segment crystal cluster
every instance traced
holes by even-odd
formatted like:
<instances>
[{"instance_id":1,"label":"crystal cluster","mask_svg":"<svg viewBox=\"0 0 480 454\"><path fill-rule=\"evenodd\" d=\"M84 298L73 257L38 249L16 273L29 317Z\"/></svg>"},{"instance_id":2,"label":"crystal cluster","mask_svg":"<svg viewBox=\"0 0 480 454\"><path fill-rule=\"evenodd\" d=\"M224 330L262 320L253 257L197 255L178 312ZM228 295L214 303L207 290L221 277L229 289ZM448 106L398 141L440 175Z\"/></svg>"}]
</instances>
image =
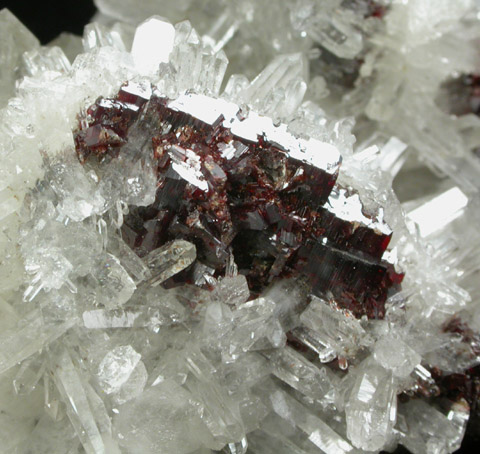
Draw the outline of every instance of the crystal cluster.
<instances>
[{"instance_id":1,"label":"crystal cluster","mask_svg":"<svg viewBox=\"0 0 480 454\"><path fill-rule=\"evenodd\" d=\"M283 124L275 126L270 118L243 111L234 103L190 93L171 100L152 94L152 89L130 84L121 88L117 98L101 99L88 109L75 138L77 154L82 162L93 156L103 162L112 157L122 162L139 153L138 136L146 145L147 159L152 159L157 172L157 190L154 202L146 207L130 208L122 226L122 236L127 245L148 263L151 268L155 268L160 248L167 242L182 238L195 243L198 260L177 282L208 283L204 275L225 276L228 260L233 261L247 280L249 290L258 296L274 280L300 275L305 276L312 293L319 296L331 296L358 317L365 314L373 318L383 318L387 291L402 279L390 263L380 260L392 236L388 225L364 216L359 196L334 186L340 165L340 154L333 145L313 139L296 139ZM166 280L152 279L156 286Z\"/></svg>"},{"instance_id":2,"label":"crystal cluster","mask_svg":"<svg viewBox=\"0 0 480 454\"><path fill-rule=\"evenodd\" d=\"M399 444L413 454L451 453L460 448L465 433L478 437L480 401L479 212L480 139L478 50L480 5L472 0L285 0L274 6L267 0L226 1L96 0L99 11L80 38L66 33L44 47L8 10L0 11L0 382L0 454L83 454L210 454L327 454L393 452Z\"/></svg>"}]
</instances>

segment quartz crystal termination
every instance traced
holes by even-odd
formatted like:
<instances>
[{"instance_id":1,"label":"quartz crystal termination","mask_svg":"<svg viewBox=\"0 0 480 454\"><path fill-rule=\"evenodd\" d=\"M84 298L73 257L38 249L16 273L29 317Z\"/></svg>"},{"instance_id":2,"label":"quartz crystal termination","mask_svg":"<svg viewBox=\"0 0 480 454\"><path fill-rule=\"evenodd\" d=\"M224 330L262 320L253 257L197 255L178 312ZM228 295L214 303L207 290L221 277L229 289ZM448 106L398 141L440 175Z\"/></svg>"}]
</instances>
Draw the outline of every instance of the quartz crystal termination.
<instances>
[{"instance_id":1,"label":"quartz crystal termination","mask_svg":"<svg viewBox=\"0 0 480 454\"><path fill-rule=\"evenodd\" d=\"M188 92L173 100L160 96L150 87L127 82L115 98L100 98L87 111L75 136L77 154L82 164L94 159L107 167L109 161L140 152L147 153L147 159L153 159L157 170L158 188L154 203L146 207L132 208L122 227L122 237L141 258L169 241L181 238L193 242L197 249L197 263L175 278L177 284L184 282L194 283L195 266L209 267L216 277L224 275L231 253L242 274L246 275L252 295L258 295L276 279L303 275L314 294L334 300L358 317L384 318L384 305L389 291L400 284L403 276L396 272L393 265L381 259L391 238L391 230L383 221L365 214L358 195L335 185L342 158L334 146L318 140L295 137L284 124L274 124L270 118L242 109L232 102Z\"/></svg>"}]
</instances>

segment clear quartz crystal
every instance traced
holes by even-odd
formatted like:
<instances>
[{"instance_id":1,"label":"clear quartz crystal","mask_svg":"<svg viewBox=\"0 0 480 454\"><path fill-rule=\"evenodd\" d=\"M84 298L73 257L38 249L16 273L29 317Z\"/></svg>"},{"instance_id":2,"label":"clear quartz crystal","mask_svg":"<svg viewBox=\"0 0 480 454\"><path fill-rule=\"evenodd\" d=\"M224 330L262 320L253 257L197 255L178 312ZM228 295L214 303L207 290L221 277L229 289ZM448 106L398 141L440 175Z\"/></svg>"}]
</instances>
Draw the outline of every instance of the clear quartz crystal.
<instances>
[{"instance_id":1,"label":"clear quartz crystal","mask_svg":"<svg viewBox=\"0 0 480 454\"><path fill-rule=\"evenodd\" d=\"M201 447L204 442L208 446L210 440L203 424L194 407L190 405L191 399L190 393L170 380L166 380L161 383L148 389L137 397L120 406L113 422L114 429L119 436L120 444L123 448L132 452L155 452L161 450L182 454L186 454Z\"/></svg>"},{"instance_id":2,"label":"clear quartz crystal","mask_svg":"<svg viewBox=\"0 0 480 454\"><path fill-rule=\"evenodd\" d=\"M175 31L173 26L159 17L151 17L141 24L136 31L132 46L132 54L137 65L145 72L153 72L158 69L159 64L168 62L169 57L172 50ZM161 41L162 45L158 45Z\"/></svg>"},{"instance_id":3,"label":"clear quartz crystal","mask_svg":"<svg viewBox=\"0 0 480 454\"><path fill-rule=\"evenodd\" d=\"M142 361L139 361L136 366L131 373L127 380L123 383L119 389L113 396L114 402L120 405L136 397L142 393L144 389L148 379L148 373L144 364Z\"/></svg>"},{"instance_id":4,"label":"clear quartz crystal","mask_svg":"<svg viewBox=\"0 0 480 454\"><path fill-rule=\"evenodd\" d=\"M245 276L241 275L239 275L232 277L226 277L218 281L218 282L211 297L228 305L237 306L244 303L249 299L250 291Z\"/></svg>"},{"instance_id":5,"label":"clear quartz crystal","mask_svg":"<svg viewBox=\"0 0 480 454\"><path fill-rule=\"evenodd\" d=\"M291 348L287 347L284 349L277 350L266 356L272 364L274 375L294 388L303 394L316 400L321 401L327 404L335 401L336 388L338 379L330 370L323 366L317 367L309 361L305 359L302 355Z\"/></svg>"},{"instance_id":6,"label":"clear quartz crystal","mask_svg":"<svg viewBox=\"0 0 480 454\"><path fill-rule=\"evenodd\" d=\"M384 337L376 342L373 355L376 361L384 367L391 370L396 377L404 378L410 375L416 366L420 365L421 356L401 339L389 337Z\"/></svg>"},{"instance_id":7,"label":"clear quartz crystal","mask_svg":"<svg viewBox=\"0 0 480 454\"><path fill-rule=\"evenodd\" d=\"M215 439L220 442L241 442L244 436L244 428L238 405L233 399L229 397L212 375L214 369L207 359L198 348L191 346L185 355L185 361L188 371L191 375L191 379L187 379L186 386L203 407L202 418Z\"/></svg>"},{"instance_id":8,"label":"clear quartz crystal","mask_svg":"<svg viewBox=\"0 0 480 454\"><path fill-rule=\"evenodd\" d=\"M278 390L270 395L270 400L273 411L283 419L296 426L307 436L309 441L319 449L328 454L339 454L355 452L354 447L345 439L337 433L325 422L313 414L298 401L283 391Z\"/></svg>"},{"instance_id":9,"label":"clear quartz crystal","mask_svg":"<svg viewBox=\"0 0 480 454\"><path fill-rule=\"evenodd\" d=\"M466 427L466 421L468 417L468 409L461 403L453 405L449 413L445 414L423 401L413 400L399 406L399 416L401 423L399 426L401 444L414 454L426 453L427 454L433 454L456 451L460 446Z\"/></svg>"},{"instance_id":10,"label":"clear quartz crystal","mask_svg":"<svg viewBox=\"0 0 480 454\"><path fill-rule=\"evenodd\" d=\"M393 434L393 427L395 423L397 410L396 389L392 373L374 362L367 359L357 375L346 406L347 435L354 446L369 451L379 450L388 444Z\"/></svg>"},{"instance_id":11,"label":"clear quartz crystal","mask_svg":"<svg viewBox=\"0 0 480 454\"><path fill-rule=\"evenodd\" d=\"M278 57L271 62L251 83L242 95L243 100L254 106L261 113L271 116L275 114L281 118L287 117L299 107L305 93L306 87L302 82L306 78L307 68L307 63L303 54L293 54ZM284 97L290 98L287 104L284 100Z\"/></svg>"},{"instance_id":12,"label":"clear quartz crystal","mask_svg":"<svg viewBox=\"0 0 480 454\"><path fill-rule=\"evenodd\" d=\"M99 366L97 375L102 389L106 394L111 394L119 391L123 384L127 381L139 362L141 357L130 345L117 347L111 351L104 357Z\"/></svg>"},{"instance_id":13,"label":"clear quartz crystal","mask_svg":"<svg viewBox=\"0 0 480 454\"><path fill-rule=\"evenodd\" d=\"M33 391L41 379L45 371L45 360L43 355L35 355L23 361L17 373L13 382L14 387L16 394L28 394Z\"/></svg>"},{"instance_id":14,"label":"clear quartz crystal","mask_svg":"<svg viewBox=\"0 0 480 454\"><path fill-rule=\"evenodd\" d=\"M96 283L95 302L111 309L121 306L127 302L134 293L136 286L133 280L121 265L118 259L114 256L110 254L106 254L98 260L94 269L94 273L91 278Z\"/></svg>"},{"instance_id":15,"label":"clear quartz crystal","mask_svg":"<svg viewBox=\"0 0 480 454\"><path fill-rule=\"evenodd\" d=\"M120 35L115 31L111 30L105 25L93 22L87 25L84 30L83 42L83 46L86 51L93 49L96 47L109 46L115 47L121 51L125 51L125 45L122 40Z\"/></svg>"},{"instance_id":16,"label":"clear quartz crystal","mask_svg":"<svg viewBox=\"0 0 480 454\"><path fill-rule=\"evenodd\" d=\"M154 250L145 257L145 261L149 269L150 273L149 281L153 286L158 285L187 267L196 259L196 250L193 244L183 240L176 240L166 244L160 248Z\"/></svg>"},{"instance_id":17,"label":"clear quartz crystal","mask_svg":"<svg viewBox=\"0 0 480 454\"><path fill-rule=\"evenodd\" d=\"M67 405L67 414L87 454L102 454L108 452L109 447L114 454L119 451L111 439L111 430L110 421L103 403L88 383L82 379L67 349L60 347L51 358L51 366L54 372L54 380L63 400Z\"/></svg>"},{"instance_id":18,"label":"clear quartz crystal","mask_svg":"<svg viewBox=\"0 0 480 454\"><path fill-rule=\"evenodd\" d=\"M316 340L325 347L319 353L320 359L325 358L327 362L332 354L336 356L348 357L355 355L359 348L368 344L369 340L368 336L357 319L347 312L339 310L320 298L313 297L312 301L300 317L303 326L307 327L310 331L314 333Z\"/></svg>"},{"instance_id":19,"label":"clear quartz crystal","mask_svg":"<svg viewBox=\"0 0 480 454\"><path fill-rule=\"evenodd\" d=\"M124 328L147 328L154 332L157 332L164 327L182 322L186 319L187 312L172 291L170 291L161 296L155 295L155 292L149 292L145 297L152 302L147 305L142 304L132 305L129 304L121 308L111 310L103 309L95 309L84 311L82 315L83 321L86 328L91 329Z\"/></svg>"},{"instance_id":20,"label":"clear quartz crystal","mask_svg":"<svg viewBox=\"0 0 480 454\"><path fill-rule=\"evenodd\" d=\"M69 61L61 48L56 46L51 47L43 47L26 52L22 56L22 61L25 75L30 76L35 76L47 71L55 71L61 73L67 72L71 69L71 65Z\"/></svg>"}]
</instances>

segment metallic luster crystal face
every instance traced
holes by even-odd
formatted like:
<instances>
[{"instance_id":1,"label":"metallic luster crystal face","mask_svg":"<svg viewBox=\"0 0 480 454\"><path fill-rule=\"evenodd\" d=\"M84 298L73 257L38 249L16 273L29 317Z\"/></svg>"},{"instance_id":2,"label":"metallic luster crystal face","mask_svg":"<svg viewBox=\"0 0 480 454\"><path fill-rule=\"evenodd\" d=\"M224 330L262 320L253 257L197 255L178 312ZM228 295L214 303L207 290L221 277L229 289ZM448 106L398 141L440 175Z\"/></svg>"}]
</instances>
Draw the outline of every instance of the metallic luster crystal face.
<instances>
[{"instance_id":1,"label":"metallic luster crystal face","mask_svg":"<svg viewBox=\"0 0 480 454\"><path fill-rule=\"evenodd\" d=\"M94 157L108 165L107 161L124 153L139 153L134 149L139 131L143 133L144 152L153 160L157 172L158 188L154 203L146 207L132 207L122 228L123 238L141 258L169 241L184 239L196 244L197 262L175 278L175 282L194 282L195 269L200 265L212 269L215 276L223 276L231 255L246 278L252 295L258 294L275 280L295 276L302 277L315 295L335 300L338 305L349 310L357 317L383 318L385 301L389 291L401 283L403 275L397 273L392 264L381 259L393 234L382 218L382 210L373 215L366 214L357 193L335 185L341 162L340 152L329 143L294 136L284 124L274 124L270 118L242 109L232 102L188 92L173 100L159 96L149 87L127 82L114 99L99 98L80 120L80 127L75 136L77 155L83 163Z\"/></svg>"}]
</instances>

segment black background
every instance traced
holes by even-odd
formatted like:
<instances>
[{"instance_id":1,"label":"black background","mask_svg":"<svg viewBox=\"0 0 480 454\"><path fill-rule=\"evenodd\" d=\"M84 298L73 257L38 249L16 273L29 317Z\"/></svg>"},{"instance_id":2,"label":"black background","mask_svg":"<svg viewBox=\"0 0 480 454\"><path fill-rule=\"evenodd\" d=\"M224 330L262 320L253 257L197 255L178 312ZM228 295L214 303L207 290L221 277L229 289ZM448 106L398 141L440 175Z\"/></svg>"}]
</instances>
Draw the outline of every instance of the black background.
<instances>
[{"instance_id":1,"label":"black background","mask_svg":"<svg viewBox=\"0 0 480 454\"><path fill-rule=\"evenodd\" d=\"M93 0L65 0L61 1L57 0L0 0L0 9L6 7L25 25L35 34L42 44L46 44L55 38L63 31L68 31L80 35L82 34L84 25L89 21L96 11Z\"/></svg>"},{"instance_id":2,"label":"black background","mask_svg":"<svg viewBox=\"0 0 480 454\"><path fill-rule=\"evenodd\" d=\"M96 10L92 0L30 0L6 0L0 2L0 9L6 7L25 25L35 34L42 44L46 44L58 36L61 32L66 31L80 35L82 34L84 25L90 21ZM458 454L474 453L476 454L480 453L480 442L468 436L465 439L461 450L457 451ZM401 448L396 452L399 454L407 454L406 450ZM480 432L480 427L476 430Z\"/></svg>"}]
</instances>

